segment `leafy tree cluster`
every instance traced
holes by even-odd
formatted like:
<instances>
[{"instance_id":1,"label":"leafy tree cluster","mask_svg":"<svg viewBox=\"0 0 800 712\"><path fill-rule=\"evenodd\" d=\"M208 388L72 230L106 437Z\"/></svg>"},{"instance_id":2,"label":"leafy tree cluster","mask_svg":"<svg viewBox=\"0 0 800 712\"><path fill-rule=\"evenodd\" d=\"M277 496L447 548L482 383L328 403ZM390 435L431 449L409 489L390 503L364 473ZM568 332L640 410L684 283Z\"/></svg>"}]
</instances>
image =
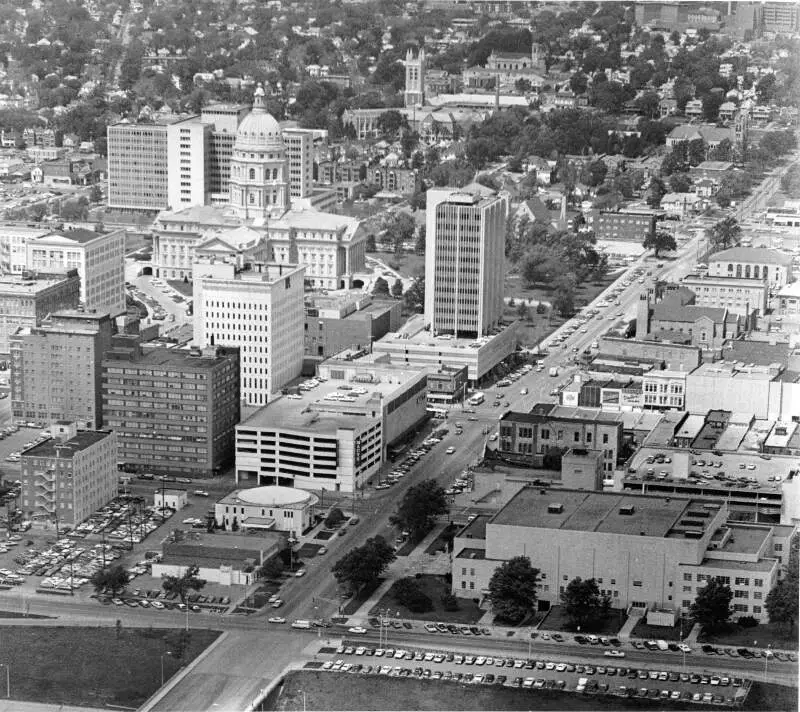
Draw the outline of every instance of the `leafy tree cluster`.
<instances>
[{"instance_id":1,"label":"leafy tree cluster","mask_svg":"<svg viewBox=\"0 0 800 712\"><path fill-rule=\"evenodd\" d=\"M709 233L709 240L713 251L719 251L738 246L741 240L742 229L735 218L731 217L727 217L713 225Z\"/></svg>"},{"instance_id":2,"label":"leafy tree cluster","mask_svg":"<svg viewBox=\"0 0 800 712\"><path fill-rule=\"evenodd\" d=\"M662 230L658 230L646 236L642 244L645 249L652 249L657 259L662 251L673 251L677 250L677 244L673 235L668 232Z\"/></svg>"},{"instance_id":3,"label":"leafy tree cluster","mask_svg":"<svg viewBox=\"0 0 800 712\"><path fill-rule=\"evenodd\" d=\"M425 593L413 578L407 577L396 581L392 588L392 593L394 598L399 604L404 606L414 613L424 613L430 611L434 608L432 599Z\"/></svg>"},{"instance_id":4,"label":"leafy tree cluster","mask_svg":"<svg viewBox=\"0 0 800 712\"><path fill-rule=\"evenodd\" d=\"M100 592L104 590L109 591L113 597L124 591L129 581L129 575L126 569L120 565L113 566L104 568L97 571L91 576L90 581L96 592Z\"/></svg>"},{"instance_id":5,"label":"leafy tree cluster","mask_svg":"<svg viewBox=\"0 0 800 712\"><path fill-rule=\"evenodd\" d=\"M426 480L408 489L398 507L397 512L390 518L390 522L402 531L409 531L411 541L419 541L431 530L438 516L447 513L448 509L446 497L443 488L434 480Z\"/></svg>"},{"instance_id":6,"label":"leafy tree cluster","mask_svg":"<svg viewBox=\"0 0 800 712\"><path fill-rule=\"evenodd\" d=\"M339 583L348 585L353 592L357 593L367 584L372 582L382 574L390 563L396 558L394 550L380 535L367 540L364 545L352 549L334 564L332 572Z\"/></svg>"},{"instance_id":7,"label":"leafy tree cluster","mask_svg":"<svg viewBox=\"0 0 800 712\"><path fill-rule=\"evenodd\" d=\"M789 632L793 631L798 619L798 602L799 598L798 585L799 572L798 549L800 538L796 533L791 541L786 572L785 576L777 582L767 596L765 603L770 622L785 625Z\"/></svg>"},{"instance_id":8,"label":"leafy tree cluster","mask_svg":"<svg viewBox=\"0 0 800 712\"><path fill-rule=\"evenodd\" d=\"M198 577L199 568L196 564L187 567L186 571L181 576L164 576L162 582L162 587L165 592L177 594L183 604L186 603L187 596L190 591L200 591L205 587L206 581Z\"/></svg>"},{"instance_id":9,"label":"leafy tree cluster","mask_svg":"<svg viewBox=\"0 0 800 712\"><path fill-rule=\"evenodd\" d=\"M609 616L611 602L608 596L601 593L596 579L592 578L586 580L576 577L569 582L560 596L561 602L570 623L574 627L586 631L592 630Z\"/></svg>"},{"instance_id":10,"label":"leafy tree cluster","mask_svg":"<svg viewBox=\"0 0 800 712\"><path fill-rule=\"evenodd\" d=\"M710 578L705 586L697 591L696 597L690 608L691 615L695 622L701 625L706 631L711 632L723 629L729 620L732 612L731 603L733 596L731 589L717 578Z\"/></svg>"},{"instance_id":11,"label":"leafy tree cluster","mask_svg":"<svg viewBox=\"0 0 800 712\"><path fill-rule=\"evenodd\" d=\"M536 590L540 575L540 570L532 567L530 559L525 556L515 556L497 567L488 584L489 595L496 620L513 625L518 625L535 613L537 595Z\"/></svg>"}]
</instances>

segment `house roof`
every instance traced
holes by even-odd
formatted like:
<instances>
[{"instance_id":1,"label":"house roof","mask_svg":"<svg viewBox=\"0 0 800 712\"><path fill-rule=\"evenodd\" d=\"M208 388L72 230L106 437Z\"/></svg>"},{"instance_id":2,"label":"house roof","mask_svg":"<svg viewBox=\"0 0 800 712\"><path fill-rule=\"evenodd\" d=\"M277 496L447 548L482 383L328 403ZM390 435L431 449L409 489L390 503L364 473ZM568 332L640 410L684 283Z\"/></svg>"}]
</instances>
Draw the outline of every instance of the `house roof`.
<instances>
[{"instance_id":1,"label":"house roof","mask_svg":"<svg viewBox=\"0 0 800 712\"><path fill-rule=\"evenodd\" d=\"M535 222L549 223L551 218L550 212L538 197L534 197L525 201L520 205L520 210L525 208L533 218Z\"/></svg>"}]
</instances>

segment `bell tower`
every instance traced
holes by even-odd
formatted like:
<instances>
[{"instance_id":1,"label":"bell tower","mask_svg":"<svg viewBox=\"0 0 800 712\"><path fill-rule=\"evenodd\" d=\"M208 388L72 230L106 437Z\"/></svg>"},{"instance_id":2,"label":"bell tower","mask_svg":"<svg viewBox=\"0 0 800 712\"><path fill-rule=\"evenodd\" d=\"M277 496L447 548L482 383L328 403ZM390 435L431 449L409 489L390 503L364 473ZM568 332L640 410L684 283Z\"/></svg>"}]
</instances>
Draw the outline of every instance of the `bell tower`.
<instances>
[{"instance_id":1,"label":"bell tower","mask_svg":"<svg viewBox=\"0 0 800 712\"><path fill-rule=\"evenodd\" d=\"M409 47L405 61L405 91L404 95L406 108L411 108L424 105L425 79L426 62L424 48L421 48L416 58Z\"/></svg>"}]
</instances>

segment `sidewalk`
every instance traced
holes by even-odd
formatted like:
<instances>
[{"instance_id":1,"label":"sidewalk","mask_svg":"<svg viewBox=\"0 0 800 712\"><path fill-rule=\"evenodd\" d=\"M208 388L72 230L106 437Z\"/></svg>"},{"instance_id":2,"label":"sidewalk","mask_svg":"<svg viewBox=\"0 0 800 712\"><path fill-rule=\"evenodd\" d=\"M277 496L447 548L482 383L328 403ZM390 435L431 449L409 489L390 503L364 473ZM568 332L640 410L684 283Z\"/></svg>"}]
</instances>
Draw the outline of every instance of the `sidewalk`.
<instances>
[{"instance_id":1,"label":"sidewalk","mask_svg":"<svg viewBox=\"0 0 800 712\"><path fill-rule=\"evenodd\" d=\"M624 641L628 641L634 628L641 619L641 617L629 615L619 632L617 636L618 639Z\"/></svg>"}]
</instances>

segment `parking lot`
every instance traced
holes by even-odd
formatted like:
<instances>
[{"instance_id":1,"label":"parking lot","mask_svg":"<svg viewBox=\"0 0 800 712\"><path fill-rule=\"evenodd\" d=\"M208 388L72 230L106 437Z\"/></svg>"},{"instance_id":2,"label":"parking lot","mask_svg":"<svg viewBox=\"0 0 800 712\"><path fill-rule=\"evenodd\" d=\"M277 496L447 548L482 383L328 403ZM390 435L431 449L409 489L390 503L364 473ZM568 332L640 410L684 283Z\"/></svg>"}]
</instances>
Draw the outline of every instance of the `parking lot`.
<instances>
[{"instance_id":1,"label":"parking lot","mask_svg":"<svg viewBox=\"0 0 800 712\"><path fill-rule=\"evenodd\" d=\"M37 439L42 438L42 428L36 427L25 427L6 425L0 428L0 477L5 480L15 480L19 478L20 469L19 456L23 450L37 443ZM6 432L11 428L15 428L14 432Z\"/></svg>"},{"instance_id":2,"label":"parking lot","mask_svg":"<svg viewBox=\"0 0 800 712\"><path fill-rule=\"evenodd\" d=\"M521 658L458 653L441 649L395 648L377 648L354 641L345 641L336 648L324 648L319 652L323 662L308 665L339 674L355 674L439 680L443 682L479 685L500 685L532 690L546 689L587 694L597 694L709 704L731 707L742 705L748 693L750 682L744 678L712 674L691 670L685 672L667 671L656 668L631 668L624 665L622 660L609 661L607 665L584 664L563 659Z\"/></svg>"}]
</instances>

